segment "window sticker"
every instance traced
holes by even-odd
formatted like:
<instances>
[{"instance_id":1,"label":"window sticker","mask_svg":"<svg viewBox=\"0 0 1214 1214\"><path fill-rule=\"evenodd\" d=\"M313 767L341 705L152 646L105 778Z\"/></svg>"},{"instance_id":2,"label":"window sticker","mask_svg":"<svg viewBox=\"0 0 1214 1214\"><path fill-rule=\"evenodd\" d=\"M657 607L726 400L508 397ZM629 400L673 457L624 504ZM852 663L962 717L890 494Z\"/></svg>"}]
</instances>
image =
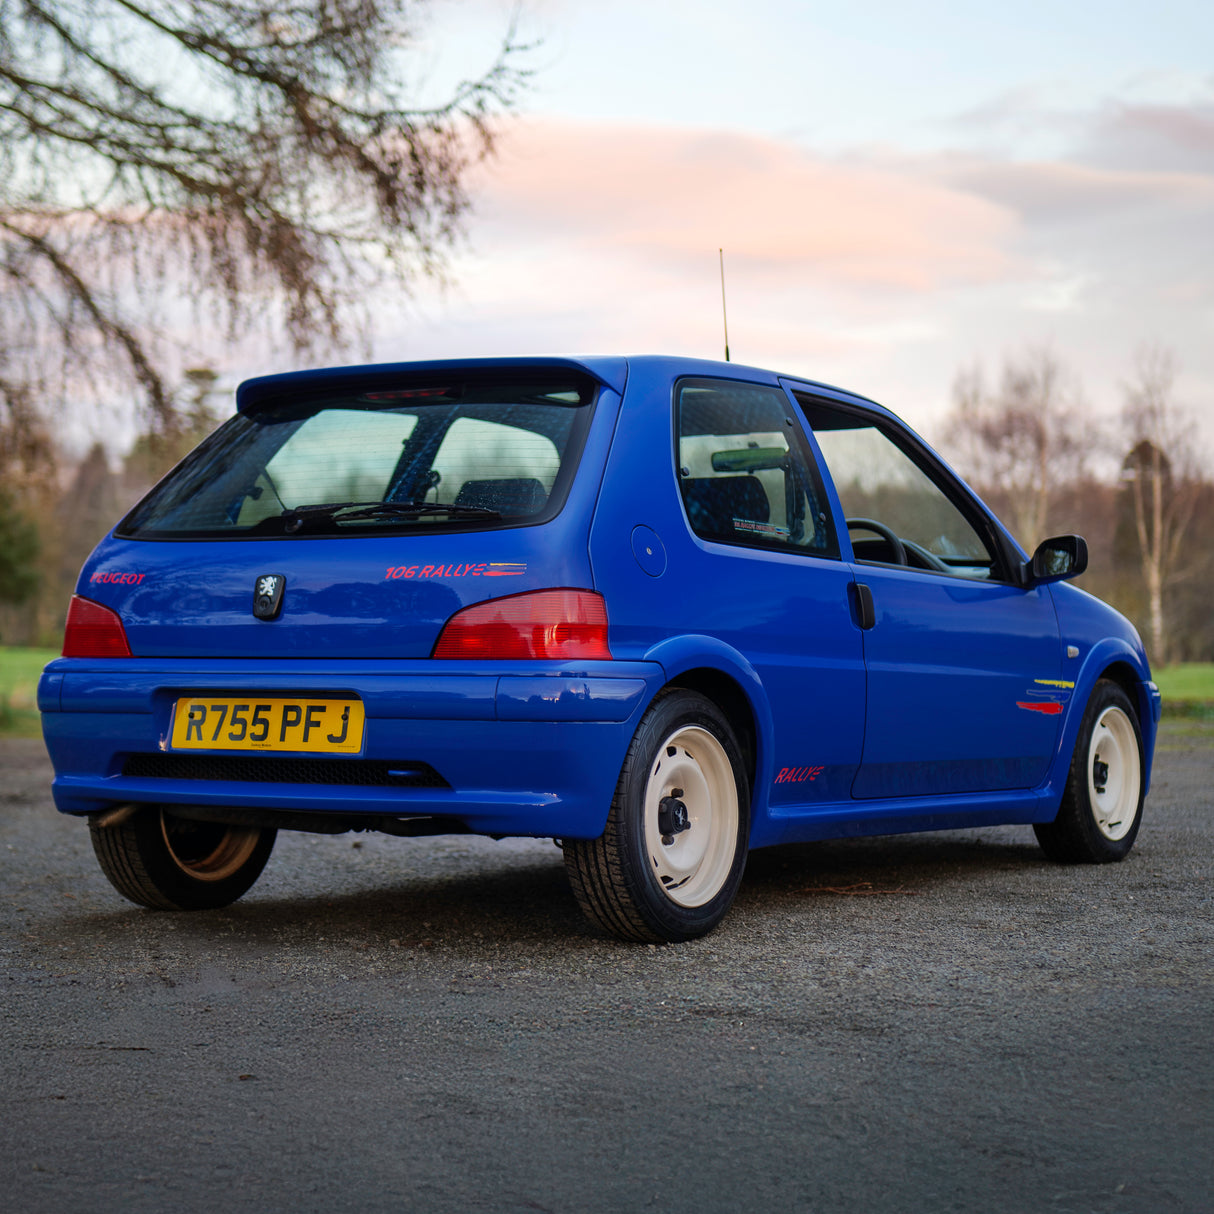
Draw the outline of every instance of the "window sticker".
<instances>
[{"instance_id":1,"label":"window sticker","mask_svg":"<svg viewBox=\"0 0 1214 1214\"><path fill-rule=\"evenodd\" d=\"M780 526L776 524L736 517L731 520L735 530L774 536L786 539L791 535L790 528Z\"/></svg>"}]
</instances>

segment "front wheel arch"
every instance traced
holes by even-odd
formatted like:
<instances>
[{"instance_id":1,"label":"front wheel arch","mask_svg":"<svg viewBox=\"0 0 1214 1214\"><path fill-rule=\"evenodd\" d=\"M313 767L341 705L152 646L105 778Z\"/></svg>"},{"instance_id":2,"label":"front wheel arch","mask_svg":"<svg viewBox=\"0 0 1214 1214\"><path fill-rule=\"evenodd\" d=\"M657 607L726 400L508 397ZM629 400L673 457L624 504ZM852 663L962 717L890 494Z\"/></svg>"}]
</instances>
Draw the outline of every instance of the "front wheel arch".
<instances>
[{"instance_id":1,"label":"front wheel arch","mask_svg":"<svg viewBox=\"0 0 1214 1214\"><path fill-rule=\"evenodd\" d=\"M1096 682L1084 707L1058 812L1053 821L1034 824L1034 832L1045 853L1053 860L1070 863L1106 863L1123 859L1133 847L1142 819L1147 773L1138 704L1119 682L1103 677Z\"/></svg>"}]
</instances>

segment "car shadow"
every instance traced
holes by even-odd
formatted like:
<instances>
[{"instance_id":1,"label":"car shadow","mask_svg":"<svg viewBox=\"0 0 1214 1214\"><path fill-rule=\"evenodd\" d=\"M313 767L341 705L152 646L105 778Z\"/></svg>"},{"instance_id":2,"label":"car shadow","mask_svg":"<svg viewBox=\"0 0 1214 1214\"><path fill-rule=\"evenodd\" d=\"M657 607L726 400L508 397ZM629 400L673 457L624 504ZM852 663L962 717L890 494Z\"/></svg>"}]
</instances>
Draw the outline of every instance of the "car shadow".
<instances>
[{"instance_id":1,"label":"car shadow","mask_svg":"<svg viewBox=\"0 0 1214 1214\"><path fill-rule=\"evenodd\" d=\"M300 931L314 930L322 934L373 935L377 940L414 944L463 936L523 939L582 934L585 922L569 888L558 853L552 859L504 865L500 870L487 869L479 858L475 872L453 871L441 877L413 876L390 877L383 885L342 893L301 894L254 892L223 912L246 924L269 919Z\"/></svg>"},{"instance_id":2,"label":"car shadow","mask_svg":"<svg viewBox=\"0 0 1214 1214\"><path fill-rule=\"evenodd\" d=\"M830 840L766 848L750 853L742 891L759 898L766 894L864 892L863 886L871 886L876 893L914 886L917 892L928 892L932 887L953 885L978 875L1002 871L1016 871L1050 864L1033 840L963 836L935 833Z\"/></svg>"},{"instance_id":3,"label":"car shadow","mask_svg":"<svg viewBox=\"0 0 1214 1214\"><path fill-rule=\"evenodd\" d=\"M582 917L555 851L552 857L503 857L500 869L482 856L448 858L443 875L388 875L382 883L367 885L377 874L362 873L363 888L341 892L317 891L311 873L282 872L226 909L186 913L157 912L131 906L103 912L78 907L39 925L55 942L91 946L134 930L139 936L264 951L324 945L340 949L477 950L501 941L531 953L551 948L597 950L606 945L629 948L604 936ZM738 901L753 918L803 895L848 895L914 893L927 897L999 872L1015 872L1048 864L1034 843L936 834L825 841L764 849L751 854ZM295 880L312 883L312 892L289 886Z\"/></svg>"},{"instance_id":4,"label":"car shadow","mask_svg":"<svg viewBox=\"0 0 1214 1214\"><path fill-rule=\"evenodd\" d=\"M499 870L487 869L482 858L476 860L476 871L462 873L457 868L442 876L388 876L381 884L343 891L318 890L310 874L276 874L276 880L257 886L236 903L214 911L162 912L126 904L115 892L116 908L105 912L77 906L40 921L40 934L57 945L93 946L125 935L169 937L179 942L221 941L224 947L291 947L319 941L359 949L371 947L429 949L464 941L480 945L490 940L519 942L595 940L595 934L582 915L569 888L558 854L553 861L520 862L517 858ZM293 890L293 876L301 877Z\"/></svg>"}]
</instances>

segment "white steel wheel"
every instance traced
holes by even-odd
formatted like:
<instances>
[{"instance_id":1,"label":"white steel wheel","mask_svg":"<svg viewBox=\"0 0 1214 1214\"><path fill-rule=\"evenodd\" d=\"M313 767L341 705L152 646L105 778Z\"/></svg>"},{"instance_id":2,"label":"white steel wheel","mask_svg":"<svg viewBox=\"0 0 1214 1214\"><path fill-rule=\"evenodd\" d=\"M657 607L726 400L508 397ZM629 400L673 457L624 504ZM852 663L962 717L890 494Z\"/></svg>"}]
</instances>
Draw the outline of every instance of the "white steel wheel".
<instances>
[{"instance_id":1,"label":"white steel wheel","mask_svg":"<svg viewBox=\"0 0 1214 1214\"><path fill-rule=\"evenodd\" d=\"M566 868L574 894L586 915L604 930L626 941L675 942L696 938L713 929L726 914L741 882L748 850L750 780L733 725L714 701L692 689L673 687L660 692L642 718L625 757L603 834L597 839L565 839L563 845Z\"/></svg>"},{"instance_id":2,"label":"white steel wheel","mask_svg":"<svg viewBox=\"0 0 1214 1214\"><path fill-rule=\"evenodd\" d=\"M1105 863L1124 859L1133 847L1142 818L1146 766L1138 718L1127 692L1113 680L1101 679L1095 683L1081 719L1067 780L1055 819L1034 824L1036 836L1047 856L1054 860L1069 863Z\"/></svg>"},{"instance_id":3,"label":"white steel wheel","mask_svg":"<svg viewBox=\"0 0 1214 1214\"><path fill-rule=\"evenodd\" d=\"M737 791L731 762L719 740L706 730L695 726L675 730L661 746L651 769L645 793L644 823L646 852L663 893L679 906L702 907L720 892L730 873L735 853L739 816Z\"/></svg>"},{"instance_id":4,"label":"white steel wheel","mask_svg":"<svg viewBox=\"0 0 1214 1214\"><path fill-rule=\"evenodd\" d=\"M1089 797L1096 826L1102 835L1111 841L1118 841L1124 838L1136 821L1141 789L1141 767L1138 743L1134 727L1124 711L1116 706L1105 708L1096 722L1089 747L1088 774Z\"/></svg>"}]
</instances>

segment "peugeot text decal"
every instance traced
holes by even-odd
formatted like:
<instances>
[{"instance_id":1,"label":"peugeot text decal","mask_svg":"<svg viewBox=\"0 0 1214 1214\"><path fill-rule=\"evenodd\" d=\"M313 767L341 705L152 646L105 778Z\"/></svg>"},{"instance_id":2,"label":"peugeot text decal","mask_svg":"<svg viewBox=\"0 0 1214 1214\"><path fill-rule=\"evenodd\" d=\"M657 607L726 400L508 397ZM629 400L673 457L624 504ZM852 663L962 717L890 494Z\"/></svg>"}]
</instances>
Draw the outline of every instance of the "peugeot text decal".
<instances>
[{"instance_id":1,"label":"peugeot text decal","mask_svg":"<svg viewBox=\"0 0 1214 1214\"><path fill-rule=\"evenodd\" d=\"M90 577L90 583L104 584L108 583L133 585L141 583L146 574L141 573L117 572L95 572Z\"/></svg>"}]
</instances>

